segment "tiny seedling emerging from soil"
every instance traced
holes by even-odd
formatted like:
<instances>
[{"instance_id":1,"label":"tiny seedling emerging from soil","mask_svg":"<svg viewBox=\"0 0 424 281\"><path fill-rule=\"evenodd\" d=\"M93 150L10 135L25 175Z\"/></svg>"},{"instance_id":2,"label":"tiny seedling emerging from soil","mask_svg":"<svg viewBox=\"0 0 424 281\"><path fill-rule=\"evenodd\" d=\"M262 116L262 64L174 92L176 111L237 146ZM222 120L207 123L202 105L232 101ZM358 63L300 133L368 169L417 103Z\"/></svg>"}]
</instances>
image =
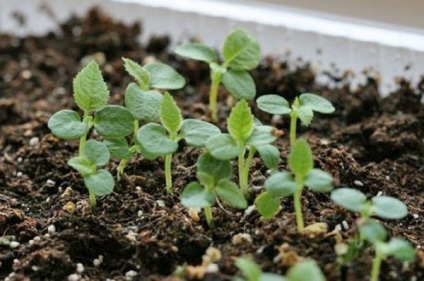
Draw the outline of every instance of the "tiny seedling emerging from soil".
<instances>
[{"instance_id":1,"label":"tiny seedling emerging from soil","mask_svg":"<svg viewBox=\"0 0 424 281\"><path fill-rule=\"evenodd\" d=\"M247 258L238 258L236 261L236 265L241 272L244 278L235 277L232 281L325 281L325 278L322 272L315 262L311 260L306 260L299 263L295 265L289 269L286 276L282 276L272 273L263 273L259 266L252 260Z\"/></svg>"},{"instance_id":2,"label":"tiny seedling emerging from soil","mask_svg":"<svg viewBox=\"0 0 424 281\"><path fill-rule=\"evenodd\" d=\"M304 228L304 224L301 206L301 194L305 185L311 190L318 192L330 192L333 188L333 178L327 173L319 169L313 169L313 156L310 148L305 139L298 139L293 146L288 158L288 165L295 176L288 172L280 172L272 174L264 183L266 191L258 196L255 201L259 212L264 218L270 218L279 212L280 204L280 197L293 196L298 232L303 234Z\"/></svg>"},{"instance_id":3,"label":"tiny seedling emerging from soil","mask_svg":"<svg viewBox=\"0 0 424 281\"><path fill-rule=\"evenodd\" d=\"M250 108L245 100L241 100L232 109L229 117L227 127L230 134L221 134L211 137L206 143L206 147L215 158L225 160L229 160L238 156L239 186L247 198L248 196L248 177L254 154L258 151L261 158L269 169L277 169L280 158L280 153L277 148L270 144L283 134L274 128L269 126L264 126L255 121ZM249 148L249 153L246 159L245 158L247 148Z\"/></svg>"},{"instance_id":4,"label":"tiny seedling emerging from soil","mask_svg":"<svg viewBox=\"0 0 424 281\"><path fill-rule=\"evenodd\" d=\"M276 95L265 95L258 98L257 103L259 108L264 111L271 114L289 114L291 122L290 125L290 145L293 146L296 140L297 120L298 117L305 126L309 126L314 116L313 111L326 114L334 113L335 109L331 103L324 98L314 94L304 93L295 99L290 108L290 106L287 100L280 96Z\"/></svg>"},{"instance_id":5,"label":"tiny seedling emerging from soil","mask_svg":"<svg viewBox=\"0 0 424 281\"><path fill-rule=\"evenodd\" d=\"M218 91L221 80L225 87L232 95L238 99L242 99L249 100L254 98L256 94L256 89L254 81L247 71L256 68L260 61L260 47L258 41L247 31L243 29L237 29L227 35L223 48L223 56L224 62L219 64L218 54L215 50L205 45L197 43L180 45L176 50L176 54L196 60L203 61L209 64L210 69L211 85L209 99L209 105L212 119L215 123L218 120L217 115L217 103Z\"/></svg>"},{"instance_id":6,"label":"tiny seedling emerging from soil","mask_svg":"<svg viewBox=\"0 0 424 281\"><path fill-rule=\"evenodd\" d=\"M193 182L187 185L184 190L181 197L181 203L188 208L203 208L205 213L206 220L209 226L213 227L213 220L211 207L215 204L217 197L230 206L243 209L247 207L247 202L238 186L230 180L232 176L232 167L229 160L220 160L213 157L209 152L204 152L199 158L197 162L197 177L200 182Z\"/></svg>"},{"instance_id":7,"label":"tiny seedling emerging from soil","mask_svg":"<svg viewBox=\"0 0 424 281\"><path fill-rule=\"evenodd\" d=\"M150 123L143 126L138 130L136 138L142 154L146 159L154 159L161 156L165 156L165 165L166 189L168 193L172 193L172 183L171 170L172 154L177 150L179 141L184 139L189 146L198 147L203 147L208 138L217 134L220 134L220 130L214 125L203 121L192 119L183 120L180 110L170 94L166 92L163 97L160 108L160 119L162 125L154 123Z\"/></svg>"},{"instance_id":8,"label":"tiny seedling emerging from soil","mask_svg":"<svg viewBox=\"0 0 424 281\"><path fill-rule=\"evenodd\" d=\"M121 160L117 172L118 181L123 173L128 162L132 155L140 151L140 147L136 139L136 135L139 129L141 123L145 123L158 121L160 117L160 105L162 101L162 94L157 90L172 90L181 89L185 84L185 79L171 67L165 64L159 63L153 63L145 65L144 67L129 59L123 58L125 68L130 75L134 77L137 82L129 84L125 93L125 106L130 110L134 117L133 134L134 144L130 147L126 139L122 138L110 140L106 140L105 143L108 147L112 157Z\"/></svg>"}]
</instances>

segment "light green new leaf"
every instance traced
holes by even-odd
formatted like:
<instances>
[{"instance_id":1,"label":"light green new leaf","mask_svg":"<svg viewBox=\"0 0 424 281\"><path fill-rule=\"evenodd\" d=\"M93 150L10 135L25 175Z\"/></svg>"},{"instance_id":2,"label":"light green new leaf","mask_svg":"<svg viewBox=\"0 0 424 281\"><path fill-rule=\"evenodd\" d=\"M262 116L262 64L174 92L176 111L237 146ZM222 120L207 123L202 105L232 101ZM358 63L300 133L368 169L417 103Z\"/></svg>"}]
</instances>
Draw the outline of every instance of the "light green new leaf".
<instances>
[{"instance_id":1,"label":"light green new leaf","mask_svg":"<svg viewBox=\"0 0 424 281\"><path fill-rule=\"evenodd\" d=\"M199 179L203 176L198 173L208 174L212 179L213 185L224 179L230 179L232 175L232 167L230 161L226 160L220 160L213 157L209 152L204 152L198 159L197 164L197 176Z\"/></svg>"},{"instance_id":2,"label":"light green new leaf","mask_svg":"<svg viewBox=\"0 0 424 281\"><path fill-rule=\"evenodd\" d=\"M192 208L202 208L206 207L211 206L214 204L216 199L215 194L204 189L200 184L196 182L192 182L186 186L181 196L181 202L185 207Z\"/></svg>"},{"instance_id":3,"label":"light green new leaf","mask_svg":"<svg viewBox=\"0 0 424 281\"><path fill-rule=\"evenodd\" d=\"M310 260L307 260L297 264L290 268L287 274L287 279L291 281L324 281L326 280L321 270L314 261Z\"/></svg>"},{"instance_id":4,"label":"light green new leaf","mask_svg":"<svg viewBox=\"0 0 424 281\"><path fill-rule=\"evenodd\" d=\"M140 65L134 61L130 59L126 58L122 58L124 62L124 66L126 70L129 74L135 78L141 88L142 89L146 91L149 90L150 86L150 76L149 72Z\"/></svg>"},{"instance_id":5,"label":"light green new leaf","mask_svg":"<svg viewBox=\"0 0 424 281\"><path fill-rule=\"evenodd\" d=\"M269 144L277 140L278 138L279 137L272 133L274 132L272 131L277 130L273 127L269 126L255 126L252 132L246 142L246 144L255 146L255 147Z\"/></svg>"},{"instance_id":6,"label":"light green new leaf","mask_svg":"<svg viewBox=\"0 0 424 281\"><path fill-rule=\"evenodd\" d=\"M295 182L292 176L289 172L279 172L273 174L265 181L264 186L268 192L274 196L285 197L293 195L297 187Z\"/></svg>"},{"instance_id":7,"label":"light green new leaf","mask_svg":"<svg viewBox=\"0 0 424 281\"><path fill-rule=\"evenodd\" d=\"M215 186L215 190L219 198L228 205L236 208L245 209L247 206L247 202L240 188L234 183L227 179L226 179L219 181L216 187Z\"/></svg>"},{"instance_id":8,"label":"light green new leaf","mask_svg":"<svg viewBox=\"0 0 424 281\"><path fill-rule=\"evenodd\" d=\"M168 65L161 63L152 63L144 66L144 67L150 74L150 87L153 88L168 90L174 90L183 88L185 84L185 80L183 76L182 76L174 69Z\"/></svg>"},{"instance_id":9,"label":"light green new leaf","mask_svg":"<svg viewBox=\"0 0 424 281\"><path fill-rule=\"evenodd\" d=\"M292 110L287 100L282 97L277 95L272 94L270 95L265 95L260 97L256 100L258 108L268 113L273 114L289 114Z\"/></svg>"},{"instance_id":10,"label":"light green new leaf","mask_svg":"<svg viewBox=\"0 0 424 281\"><path fill-rule=\"evenodd\" d=\"M203 44L197 43L188 43L190 44L185 44L181 45L176 48L175 53L181 56L197 60L203 61L209 63L218 61L218 56L217 52L213 49Z\"/></svg>"},{"instance_id":11,"label":"light green new leaf","mask_svg":"<svg viewBox=\"0 0 424 281\"><path fill-rule=\"evenodd\" d=\"M230 69L225 72L222 77L222 82L226 89L235 97L240 100L241 99L250 100L254 98L256 94L256 86L254 81L248 72L244 71L234 70Z\"/></svg>"},{"instance_id":12,"label":"light green new leaf","mask_svg":"<svg viewBox=\"0 0 424 281\"><path fill-rule=\"evenodd\" d=\"M368 221L359 225L359 231L362 237L371 243L375 244L374 243L385 240L387 236L387 233L383 225L378 222L374 220L368 220Z\"/></svg>"},{"instance_id":13,"label":"light green new leaf","mask_svg":"<svg viewBox=\"0 0 424 281\"><path fill-rule=\"evenodd\" d=\"M208 173L204 172L198 170L196 174L197 177L200 183L205 186L214 186L214 184L215 180L214 180L213 176Z\"/></svg>"},{"instance_id":14,"label":"light green new leaf","mask_svg":"<svg viewBox=\"0 0 424 281\"><path fill-rule=\"evenodd\" d=\"M296 113L298 117L301 121L303 125L308 126L309 126L313 118L313 112L311 108L307 106L301 106L296 109Z\"/></svg>"},{"instance_id":15,"label":"light green new leaf","mask_svg":"<svg viewBox=\"0 0 424 281\"><path fill-rule=\"evenodd\" d=\"M95 61L92 61L87 65L78 73L73 82L73 86L74 98L78 106L83 110L88 112L91 111L96 111L104 107L107 103L109 96L109 91L106 84L103 79L99 66Z\"/></svg>"},{"instance_id":16,"label":"light green new leaf","mask_svg":"<svg viewBox=\"0 0 424 281\"><path fill-rule=\"evenodd\" d=\"M96 169L96 168L95 164L91 163L89 160L84 157L81 157L77 156L79 157L74 157L68 160L67 164L76 170L83 176L89 175L90 174L95 173Z\"/></svg>"},{"instance_id":17,"label":"light green new leaf","mask_svg":"<svg viewBox=\"0 0 424 281\"><path fill-rule=\"evenodd\" d=\"M255 204L257 207L258 211L261 215L263 218L268 219L272 218L274 216L279 212L280 208L280 199L277 197L268 192L264 192L257 196L255 200Z\"/></svg>"},{"instance_id":18,"label":"light green new leaf","mask_svg":"<svg viewBox=\"0 0 424 281\"><path fill-rule=\"evenodd\" d=\"M186 119L182 121L180 133L181 138L184 138L187 144L194 147L201 147L205 146L207 140L211 137L217 135L221 133L219 128L214 125L210 123L199 120L193 119Z\"/></svg>"},{"instance_id":19,"label":"light green new leaf","mask_svg":"<svg viewBox=\"0 0 424 281\"><path fill-rule=\"evenodd\" d=\"M262 272L259 266L252 260L248 258L237 258L235 264L237 267L242 273L245 278L249 281L259 281L262 274Z\"/></svg>"},{"instance_id":20,"label":"light green new leaf","mask_svg":"<svg viewBox=\"0 0 424 281\"><path fill-rule=\"evenodd\" d=\"M334 106L326 99L320 96L313 94L308 93L304 93L299 96L299 101L301 106L306 106L313 110L314 111L327 114L333 113L335 110Z\"/></svg>"},{"instance_id":21,"label":"light green new leaf","mask_svg":"<svg viewBox=\"0 0 424 281\"><path fill-rule=\"evenodd\" d=\"M145 122L151 122L159 120L160 116L160 106L163 98L162 94L154 90L147 91L143 91L134 83L128 84L125 94L125 105L131 112L137 120L141 120Z\"/></svg>"},{"instance_id":22,"label":"light green new leaf","mask_svg":"<svg viewBox=\"0 0 424 281\"><path fill-rule=\"evenodd\" d=\"M240 100L232 109L230 115L228 119L228 130L232 137L237 140L242 142L244 144L249 137L252 132L254 127L253 124L253 116L250 108L248 104L245 100Z\"/></svg>"},{"instance_id":23,"label":"light green new leaf","mask_svg":"<svg viewBox=\"0 0 424 281\"><path fill-rule=\"evenodd\" d=\"M227 134L218 134L208 139L206 143L206 147L213 157L224 160L229 160L237 157L240 152L240 148L235 139L231 135Z\"/></svg>"},{"instance_id":24,"label":"light green new leaf","mask_svg":"<svg viewBox=\"0 0 424 281\"><path fill-rule=\"evenodd\" d=\"M245 30L239 28L230 33L226 38L223 48L223 53L225 64L230 67L237 70L249 70L257 67L260 61L260 48L258 40Z\"/></svg>"},{"instance_id":25,"label":"light green new leaf","mask_svg":"<svg viewBox=\"0 0 424 281\"><path fill-rule=\"evenodd\" d=\"M163 97L163 99L160 108L160 116L162 124L167 130L167 131L176 135L180 129L181 127L182 119L181 112L177 105L170 94L166 92Z\"/></svg>"},{"instance_id":26,"label":"light green new leaf","mask_svg":"<svg viewBox=\"0 0 424 281\"><path fill-rule=\"evenodd\" d=\"M293 146L289 155L288 159L288 163L290 168L295 174L304 178L306 177L313 167L313 157L312 152L306 140L302 139L298 139Z\"/></svg>"},{"instance_id":27,"label":"light green new leaf","mask_svg":"<svg viewBox=\"0 0 424 281\"><path fill-rule=\"evenodd\" d=\"M99 166L103 166L106 165L110 158L110 154L108 149L106 145L103 143L96 140L88 140L85 144L83 151L83 154L86 159L93 164L95 164Z\"/></svg>"},{"instance_id":28,"label":"light green new leaf","mask_svg":"<svg viewBox=\"0 0 424 281\"><path fill-rule=\"evenodd\" d=\"M141 127L137 133L137 139L140 144L141 152L144 157L151 160L156 158L160 156L163 156L174 153L178 148L178 144L168 138L166 131L161 125L153 123L149 123Z\"/></svg>"},{"instance_id":29,"label":"light green new leaf","mask_svg":"<svg viewBox=\"0 0 424 281\"><path fill-rule=\"evenodd\" d=\"M134 117L129 109L122 106L116 105L109 105L96 112L94 120L94 126L97 132L104 137L110 139L122 138L132 133L134 128Z\"/></svg>"},{"instance_id":30,"label":"light green new leaf","mask_svg":"<svg viewBox=\"0 0 424 281\"><path fill-rule=\"evenodd\" d=\"M103 170L99 170L95 173L84 177L84 181L87 188L97 196L103 196L109 194L113 191L115 183L114 182L113 176L108 171L101 169Z\"/></svg>"},{"instance_id":31,"label":"light green new leaf","mask_svg":"<svg viewBox=\"0 0 424 281\"><path fill-rule=\"evenodd\" d=\"M333 188L333 179L331 175L324 171L319 169L312 169L307 176L306 180L305 181L305 185L309 187L312 190L319 192L328 192L332 190Z\"/></svg>"},{"instance_id":32,"label":"light green new leaf","mask_svg":"<svg viewBox=\"0 0 424 281\"><path fill-rule=\"evenodd\" d=\"M86 123L81 121L80 115L76 112L72 110L61 110L53 115L48 122L48 128L52 131L53 135L63 139L77 139L84 135L86 135L89 129Z\"/></svg>"},{"instance_id":33,"label":"light green new leaf","mask_svg":"<svg viewBox=\"0 0 424 281\"><path fill-rule=\"evenodd\" d=\"M272 169L277 169L280 161L280 152L275 146L267 144L268 145L263 145L256 147L261 159L262 159L267 168Z\"/></svg>"},{"instance_id":34,"label":"light green new leaf","mask_svg":"<svg viewBox=\"0 0 424 281\"><path fill-rule=\"evenodd\" d=\"M401 201L395 198L388 196L378 196L372 198L372 210L378 217L386 219L400 219L406 217L408 213L407 206Z\"/></svg>"},{"instance_id":35,"label":"light green new leaf","mask_svg":"<svg viewBox=\"0 0 424 281\"><path fill-rule=\"evenodd\" d=\"M403 239L397 238L392 238L387 244L380 248L385 256L392 256L401 261L414 262L416 258L416 256L414 248L409 242Z\"/></svg>"},{"instance_id":36,"label":"light green new leaf","mask_svg":"<svg viewBox=\"0 0 424 281\"><path fill-rule=\"evenodd\" d=\"M127 140L124 138L120 138L118 139L107 139L102 142L107 146L107 147L111 156L111 157L119 159L129 159L132 155L131 151L129 150L129 146Z\"/></svg>"},{"instance_id":37,"label":"light green new leaf","mask_svg":"<svg viewBox=\"0 0 424 281\"><path fill-rule=\"evenodd\" d=\"M360 212L362 211L367 198L366 195L359 191L355 189L349 188L338 188L331 193L331 199L337 204L345 208L350 211L356 212Z\"/></svg>"}]
</instances>

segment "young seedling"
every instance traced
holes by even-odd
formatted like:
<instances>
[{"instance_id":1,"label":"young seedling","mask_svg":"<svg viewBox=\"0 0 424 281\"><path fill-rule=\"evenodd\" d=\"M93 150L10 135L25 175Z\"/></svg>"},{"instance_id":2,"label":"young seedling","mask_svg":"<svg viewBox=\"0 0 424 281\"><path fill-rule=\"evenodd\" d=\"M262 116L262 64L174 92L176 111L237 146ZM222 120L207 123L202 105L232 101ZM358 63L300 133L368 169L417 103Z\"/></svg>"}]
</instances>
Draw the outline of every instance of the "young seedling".
<instances>
[{"instance_id":1,"label":"young seedling","mask_svg":"<svg viewBox=\"0 0 424 281\"><path fill-rule=\"evenodd\" d=\"M238 156L239 185L245 196L248 197L248 177L250 168L254 155L257 151L267 167L275 170L278 166L280 158L280 153L277 148L271 145L283 133L270 126L264 126L256 122L256 124L250 108L245 100L240 100L231 111L230 115L227 122L227 126L229 133L220 134L212 137L206 142L206 147L214 157L223 160L230 160ZM249 147L249 152L246 159L246 152Z\"/></svg>"},{"instance_id":2,"label":"young seedling","mask_svg":"<svg viewBox=\"0 0 424 281\"><path fill-rule=\"evenodd\" d=\"M288 164L294 176L288 172L280 172L272 174L264 183L266 191L258 196L255 201L259 212L264 218L271 218L279 211L280 205L280 197L284 197L293 196L298 233L303 233L304 229L304 224L301 206L301 196L304 186L308 186L310 190L317 192L327 192L333 190L333 178L327 173L319 169L313 168L313 156L310 148L305 139L298 139L294 144L288 158Z\"/></svg>"},{"instance_id":3,"label":"young seedling","mask_svg":"<svg viewBox=\"0 0 424 281\"><path fill-rule=\"evenodd\" d=\"M170 94L166 92L163 97L160 108L160 116L161 124L151 123L142 126L138 131L136 137L142 155L147 159L151 160L161 156L165 156L165 165L166 189L168 193L172 193L172 188L171 165L173 153L177 150L179 141L184 139L188 146L201 147L205 146L206 140L210 137L220 133L220 130L214 125L203 121L192 119L183 120L180 110Z\"/></svg>"},{"instance_id":4,"label":"young seedling","mask_svg":"<svg viewBox=\"0 0 424 281\"><path fill-rule=\"evenodd\" d=\"M297 122L297 118L299 118L304 126L309 126L314 116L314 111L317 112L327 114L333 113L335 109L331 103L324 98L314 94L305 93L295 98L291 108L287 100L280 96L276 95L266 95L262 96L257 99L257 104L260 109L271 114L282 114L280 115L289 114L290 116L290 145L293 146L296 140Z\"/></svg>"},{"instance_id":5,"label":"young seedling","mask_svg":"<svg viewBox=\"0 0 424 281\"><path fill-rule=\"evenodd\" d=\"M260 47L258 41L248 31L239 28L227 35L223 47L223 63L219 64L218 54L214 49L202 44L196 43L180 45L175 51L178 55L208 63L210 68L211 86L209 96L209 106L212 120L217 123L217 103L218 91L221 81L230 94L239 99L249 100L254 98L256 94L256 89L254 81L247 71L256 68L260 61Z\"/></svg>"},{"instance_id":6,"label":"young seedling","mask_svg":"<svg viewBox=\"0 0 424 281\"><path fill-rule=\"evenodd\" d=\"M237 277L232 280L235 281L307 281L324 281L326 280L321 270L314 261L310 260L306 260L299 263L295 265L289 269L286 276L282 276L272 273L263 273L259 266L252 260L247 258L237 258L236 265L241 272L244 278Z\"/></svg>"},{"instance_id":7,"label":"young seedling","mask_svg":"<svg viewBox=\"0 0 424 281\"><path fill-rule=\"evenodd\" d=\"M130 75L134 77L137 82L129 84L125 93L125 106L130 110L134 117L133 132L133 139L134 143L130 146L125 138L110 140L106 140L105 143L108 147L112 157L121 160L117 170L117 176L119 180L130 158L136 153L140 153L140 147L136 140L136 136L141 124L158 121L160 118L160 106L163 95L157 90L172 90L181 89L185 84L185 79L171 67L165 64L159 63L153 63L145 65L144 67L129 59L123 58L125 68Z\"/></svg>"},{"instance_id":8,"label":"young seedling","mask_svg":"<svg viewBox=\"0 0 424 281\"><path fill-rule=\"evenodd\" d=\"M247 207L247 202L242 193L235 183L231 182L230 180L232 176L232 167L230 161L226 160L221 160L214 158L208 151L199 157L197 163L197 177L200 182L192 182L186 186L181 196L181 203L188 208L193 208L204 209L205 216L209 227L213 227L213 219L211 207L215 204L217 198L218 198L230 206L243 209Z\"/></svg>"}]
</instances>

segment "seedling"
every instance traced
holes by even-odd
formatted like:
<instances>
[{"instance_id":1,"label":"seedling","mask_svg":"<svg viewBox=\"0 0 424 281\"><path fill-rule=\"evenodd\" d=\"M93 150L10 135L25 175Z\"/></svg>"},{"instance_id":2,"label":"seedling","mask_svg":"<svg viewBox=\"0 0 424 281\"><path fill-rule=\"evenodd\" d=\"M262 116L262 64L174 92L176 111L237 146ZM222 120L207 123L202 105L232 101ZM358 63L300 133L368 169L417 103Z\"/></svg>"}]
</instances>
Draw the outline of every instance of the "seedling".
<instances>
[{"instance_id":1,"label":"seedling","mask_svg":"<svg viewBox=\"0 0 424 281\"><path fill-rule=\"evenodd\" d=\"M184 44L175 49L178 55L205 62L209 64L210 70L211 84L209 96L209 106L212 120L215 122L218 120L217 115L217 103L218 91L221 81L230 94L239 99L249 100L254 98L256 94L256 89L254 81L247 71L257 67L260 60L260 47L258 41L248 31L239 28L227 35L223 47L223 63L219 64L219 57L215 49L199 43Z\"/></svg>"},{"instance_id":2,"label":"seedling","mask_svg":"<svg viewBox=\"0 0 424 281\"><path fill-rule=\"evenodd\" d=\"M215 204L217 198L218 198L230 206L243 209L247 207L247 202L238 186L230 180L232 176L232 167L229 160L221 160L214 158L208 151L199 157L197 163L197 177L200 182L193 182L187 185L184 190L181 197L181 203L188 208L197 208L204 209L206 220L209 226L213 228L213 219L211 207Z\"/></svg>"},{"instance_id":3,"label":"seedling","mask_svg":"<svg viewBox=\"0 0 424 281\"><path fill-rule=\"evenodd\" d=\"M166 189L168 193L172 193L172 188L171 165L173 153L177 150L179 141L184 139L189 146L198 147L204 147L206 140L210 137L220 133L220 130L214 125L203 121L192 119L183 120L180 110L170 94L166 92L163 97L160 108L160 116L161 124L151 123L144 125L138 130L136 138L142 155L147 159L151 160L161 156L165 156L165 165Z\"/></svg>"},{"instance_id":4,"label":"seedling","mask_svg":"<svg viewBox=\"0 0 424 281\"><path fill-rule=\"evenodd\" d=\"M324 281L326 280L323 274L319 268L314 261L310 260L306 260L299 263L295 265L289 269L286 276L283 276L272 273L263 273L259 266L252 260L247 258L237 258L236 265L241 272L244 278L237 277L232 280L235 281L307 281Z\"/></svg>"},{"instance_id":5,"label":"seedling","mask_svg":"<svg viewBox=\"0 0 424 281\"><path fill-rule=\"evenodd\" d=\"M294 144L288 158L288 164L291 170L294 174L294 179L291 173L287 172L280 172L272 174L264 183L266 191L258 196L255 201L259 212L264 218L271 218L279 211L280 205L280 197L284 197L293 196L298 233L303 233L304 229L304 224L301 206L301 196L304 186L308 186L310 190L318 192L327 192L333 190L333 178L329 174L322 170L313 168L313 156L310 148L305 139L298 139Z\"/></svg>"},{"instance_id":6,"label":"seedling","mask_svg":"<svg viewBox=\"0 0 424 281\"><path fill-rule=\"evenodd\" d=\"M269 126L264 126L255 121L250 108L245 100L240 100L232 110L228 119L227 126L229 133L220 134L212 137L206 142L206 147L214 157L223 160L230 160L238 156L239 185L245 196L248 197L248 177L254 154L258 151L261 158L269 169L275 169L278 167L280 156L279 150L270 144L283 134L274 128ZM249 151L247 158L245 158L247 147Z\"/></svg>"},{"instance_id":7,"label":"seedling","mask_svg":"<svg viewBox=\"0 0 424 281\"><path fill-rule=\"evenodd\" d=\"M112 157L116 158L121 160L117 170L117 176L119 180L130 158L136 153L140 153L140 147L136 140L136 136L141 124L160 120L160 105L162 101L162 94L157 90L172 90L181 89L185 84L185 79L171 67L165 64L159 63L153 63L145 65L144 67L129 59L123 58L125 68L130 75L134 77L137 82L129 84L125 93L125 106L130 110L134 117L133 132L133 139L134 143L130 146L125 138L110 140L106 140L105 143L108 147Z\"/></svg>"},{"instance_id":8,"label":"seedling","mask_svg":"<svg viewBox=\"0 0 424 281\"><path fill-rule=\"evenodd\" d=\"M287 100L280 96L276 95L266 95L262 96L257 99L257 104L260 109L271 114L282 114L280 115L289 114L290 116L290 145L293 146L296 140L297 122L297 118L299 118L304 126L309 126L314 116L314 111L317 112L327 114L333 113L335 109L331 103L324 98L314 94L305 93L295 98L291 108Z\"/></svg>"}]
</instances>

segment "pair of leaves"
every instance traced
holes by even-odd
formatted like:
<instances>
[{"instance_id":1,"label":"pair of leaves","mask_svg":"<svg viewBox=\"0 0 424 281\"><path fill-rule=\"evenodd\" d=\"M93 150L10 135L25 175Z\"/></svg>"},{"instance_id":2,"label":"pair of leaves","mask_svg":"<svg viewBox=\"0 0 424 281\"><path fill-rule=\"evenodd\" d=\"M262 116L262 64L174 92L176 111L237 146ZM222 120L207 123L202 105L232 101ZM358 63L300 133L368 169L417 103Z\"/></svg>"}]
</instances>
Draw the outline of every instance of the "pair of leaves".
<instances>
[{"instance_id":1,"label":"pair of leaves","mask_svg":"<svg viewBox=\"0 0 424 281\"><path fill-rule=\"evenodd\" d=\"M304 125L308 126L311 122L313 118L313 111L326 114L334 113L335 109L331 103L323 97L313 94L308 93L304 93L299 96L295 101L291 107L290 106L287 100L280 96L276 95L264 95L257 99L258 107L262 110L271 114L282 114L280 115L288 114L294 112Z\"/></svg>"},{"instance_id":2,"label":"pair of leaves","mask_svg":"<svg viewBox=\"0 0 424 281\"><path fill-rule=\"evenodd\" d=\"M407 241L403 239L397 238L392 238L389 242L385 243L386 242L378 242L376 245L376 250L385 257L392 256L398 260L400 261L413 262L415 261L416 256L415 251L412 245Z\"/></svg>"},{"instance_id":3,"label":"pair of leaves","mask_svg":"<svg viewBox=\"0 0 424 281\"><path fill-rule=\"evenodd\" d=\"M372 214L384 219L399 219L403 218L408 215L408 211L406 205L401 201L395 198L388 196L376 196L368 200L365 194L355 189L349 188L341 188L334 190L331 194L331 199L337 204L345 208L350 211L360 213L367 210L364 209L370 208L369 210Z\"/></svg>"}]
</instances>

